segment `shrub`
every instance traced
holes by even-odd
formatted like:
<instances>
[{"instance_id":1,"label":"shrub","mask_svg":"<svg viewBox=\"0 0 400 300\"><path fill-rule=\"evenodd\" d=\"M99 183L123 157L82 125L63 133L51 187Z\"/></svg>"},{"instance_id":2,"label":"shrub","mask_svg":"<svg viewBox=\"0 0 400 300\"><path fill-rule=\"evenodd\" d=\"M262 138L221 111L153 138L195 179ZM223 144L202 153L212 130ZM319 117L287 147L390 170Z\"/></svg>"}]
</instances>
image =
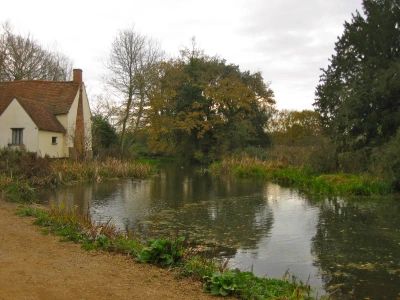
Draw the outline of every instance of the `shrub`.
<instances>
[{"instance_id":1,"label":"shrub","mask_svg":"<svg viewBox=\"0 0 400 300\"><path fill-rule=\"evenodd\" d=\"M174 240L160 239L152 240L148 242L147 246L142 249L138 255L138 260L141 262L152 263L165 266L169 266L174 264L180 261L183 257L184 251L183 243L185 239L181 237Z\"/></svg>"},{"instance_id":2,"label":"shrub","mask_svg":"<svg viewBox=\"0 0 400 300\"><path fill-rule=\"evenodd\" d=\"M311 149L307 163L306 163L313 171L323 173L332 172L336 172L338 169L337 163L336 146L328 139L324 137L319 144Z\"/></svg>"},{"instance_id":3,"label":"shrub","mask_svg":"<svg viewBox=\"0 0 400 300\"><path fill-rule=\"evenodd\" d=\"M372 172L377 174L382 177L390 181L396 190L400 190L400 128L394 137L386 144L381 147L374 149L372 156L372 163L371 168Z\"/></svg>"},{"instance_id":4,"label":"shrub","mask_svg":"<svg viewBox=\"0 0 400 300\"><path fill-rule=\"evenodd\" d=\"M34 188L25 181L19 180L8 183L3 189L3 192L6 199L13 202L33 202L36 196L36 193Z\"/></svg>"},{"instance_id":5,"label":"shrub","mask_svg":"<svg viewBox=\"0 0 400 300\"><path fill-rule=\"evenodd\" d=\"M38 182L42 179L47 179L51 174L50 163L48 158L46 156L45 158L39 157L34 153L22 151L15 151L4 149L0 151L0 173L7 176L20 178L29 180L33 182Z\"/></svg>"}]
</instances>

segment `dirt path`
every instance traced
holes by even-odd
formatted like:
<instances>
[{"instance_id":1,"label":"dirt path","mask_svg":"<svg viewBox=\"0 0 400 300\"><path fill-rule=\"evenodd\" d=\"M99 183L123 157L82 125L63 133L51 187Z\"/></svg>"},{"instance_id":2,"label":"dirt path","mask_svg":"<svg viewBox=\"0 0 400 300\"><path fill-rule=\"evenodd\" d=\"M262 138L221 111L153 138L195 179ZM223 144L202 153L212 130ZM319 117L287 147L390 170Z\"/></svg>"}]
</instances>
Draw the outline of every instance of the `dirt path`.
<instances>
[{"instance_id":1,"label":"dirt path","mask_svg":"<svg viewBox=\"0 0 400 300\"><path fill-rule=\"evenodd\" d=\"M31 225L32 219L19 217L15 215L16 206L0 200L0 299L75 299L213 299L217 299L203 293L200 284L185 280L178 280L169 272L152 266L139 264L124 256L95 252L87 252L81 249L79 245L60 242L57 237L42 234L39 227Z\"/></svg>"}]
</instances>

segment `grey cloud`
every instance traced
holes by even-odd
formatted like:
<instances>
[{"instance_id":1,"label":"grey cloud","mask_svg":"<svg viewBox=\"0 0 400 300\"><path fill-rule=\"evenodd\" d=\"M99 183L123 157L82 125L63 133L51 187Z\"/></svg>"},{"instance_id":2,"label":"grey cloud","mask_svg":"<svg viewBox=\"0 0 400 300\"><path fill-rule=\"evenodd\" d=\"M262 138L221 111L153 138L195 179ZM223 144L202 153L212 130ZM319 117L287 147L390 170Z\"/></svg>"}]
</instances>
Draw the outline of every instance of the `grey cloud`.
<instances>
[{"instance_id":1,"label":"grey cloud","mask_svg":"<svg viewBox=\"0 0 400 300\"><path fill-rule=\"evenodd\" d=\"M352 13L361 8L361 0L309 0L305 1L281 0L251 0L246 2L246 9L241 22L243 24L237 33L249 42L246 51L250 53L247 65L254 66L258 65L266 79L272 81L272 88L276 87L277 101L288 104L300 101L310 108L313 101L314 90L319 78L321 68L326 66L329 58L333 53L334 43L342 31L344 22L350 19ZM280 100L279 97L287 97Z\"/></svg>"}]
</instances>

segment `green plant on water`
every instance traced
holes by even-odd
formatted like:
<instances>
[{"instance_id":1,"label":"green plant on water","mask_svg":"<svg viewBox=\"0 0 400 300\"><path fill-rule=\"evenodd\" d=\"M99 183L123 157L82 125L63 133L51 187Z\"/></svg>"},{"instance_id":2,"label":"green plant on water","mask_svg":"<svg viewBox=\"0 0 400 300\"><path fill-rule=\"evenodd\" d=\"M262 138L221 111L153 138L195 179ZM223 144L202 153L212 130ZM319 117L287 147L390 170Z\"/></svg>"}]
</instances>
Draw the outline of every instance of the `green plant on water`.
<instances>
[{"instance_id":1,"label":"green plant on water","mask_svg":"<svg viewBox=\"0 0 400 300\"><path fill-rule=\"evenodd\" d=\"M141 262L152 263L165 266L169 266L174 264L178 262L182 259L184 252L184 245L185 237L180 237L174 240L160 239L152 240L148 242L147 246L142 249L139 253L137 258Z\"/></svg>"}]
</instances>

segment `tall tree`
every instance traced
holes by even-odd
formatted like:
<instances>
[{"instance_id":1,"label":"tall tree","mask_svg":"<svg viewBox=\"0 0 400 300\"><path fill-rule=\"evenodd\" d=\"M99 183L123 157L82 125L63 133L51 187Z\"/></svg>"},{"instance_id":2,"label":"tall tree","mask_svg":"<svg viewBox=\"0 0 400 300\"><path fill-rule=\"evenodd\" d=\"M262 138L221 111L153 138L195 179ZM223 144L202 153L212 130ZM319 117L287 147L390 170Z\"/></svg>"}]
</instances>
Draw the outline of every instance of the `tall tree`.
<instances>
[{"instance_id":1,"label":"tall tree","mask_svg":"<svg viewBox=\"0 0 400 300\"><path fill-rule=\"evenodd\" d=\"M103 150L108 149L117 143L117 136L115 128L111 125L108 119L104 116L98 114L92 115L92 138L93 148L94 154L99 154Z\"/></svg>"},{"instance_id":2,"label":"tall tree","mask_svg":"<svg viewBox=\"0 0 400 300\"><path fill-rule=\"evenodd\" d=\"M225 153L252 145L257 146L268 144L268 137L264 129L269 117L268 108L274 103L272 90L265 84L260 73L241 72L238 66L226 64L224 60L203 55L200 51L186 51L181 58L163 63L158 89L154 90L151 99L150 125L149 129L150 145L153 151L174 154L191 159L202 161L212 160L219 157Z\"/></svg>"},{"instance_id":3,"label":"tall tree","mask_svg":"<svg viewBox=\"0 0 400 300\"><path fill-rule=\"evenodd\" d=\"M110 72L108 77L107 82L122 98L121 127L121 136L120 147L123 152L125 144L126 131L129 126L134 130L138 129L143 118L145 109L147 105L150 90L154 84L154 81L157 77L157 67L163 55L158 44L154 41L140 34L133 29L127 29L119 32L113 42L112 45L107 67Z\"/></svg>"},{"instance_id":4,"label":"tall tree","mask_svg":"<svg viewBox=\"0 0 400 300\"><path fill-rule=\"evenodd\" d=\"M285 110L277 110L273 112L272 120L268 123L271 125L267 128L274 138L274 142L278 144L311 144L316 142L317 138L319 138L321 134L321 124L319 115L317 112L310 110L295 111Z\"/></svg>"},{"instance_id":5,"label":"tall tree","mask_svg":"<svg viewBox=\"0 0 400 300\"><path fill-rule=\"evenodd\" d=\"M67 57L60 53L46 50L29 35L24 36L13 33L9 25L5 24L0 35L0 81L9 81L26 79L27 80L37 79L50 80L65 80L70 76L72 67L71 61Z\"/></svg>"},{"instance_id":6,"label":"tall tree","mask_svg":"<svg viewBox=\"0 0 400 300\"><path fill-rule=\"evenodd\" d=\"M345 23L343 35L339 38L335 46L335 52L330 61L330 65L323 72L316 90L316 99L314 104L321 117L325 127L337 143L338 151L344 151L377 146L389 140L400 126L400 2L396 0L363 0L363 14L356 12L351 21Z\"/></svg>"}]
</instances>

